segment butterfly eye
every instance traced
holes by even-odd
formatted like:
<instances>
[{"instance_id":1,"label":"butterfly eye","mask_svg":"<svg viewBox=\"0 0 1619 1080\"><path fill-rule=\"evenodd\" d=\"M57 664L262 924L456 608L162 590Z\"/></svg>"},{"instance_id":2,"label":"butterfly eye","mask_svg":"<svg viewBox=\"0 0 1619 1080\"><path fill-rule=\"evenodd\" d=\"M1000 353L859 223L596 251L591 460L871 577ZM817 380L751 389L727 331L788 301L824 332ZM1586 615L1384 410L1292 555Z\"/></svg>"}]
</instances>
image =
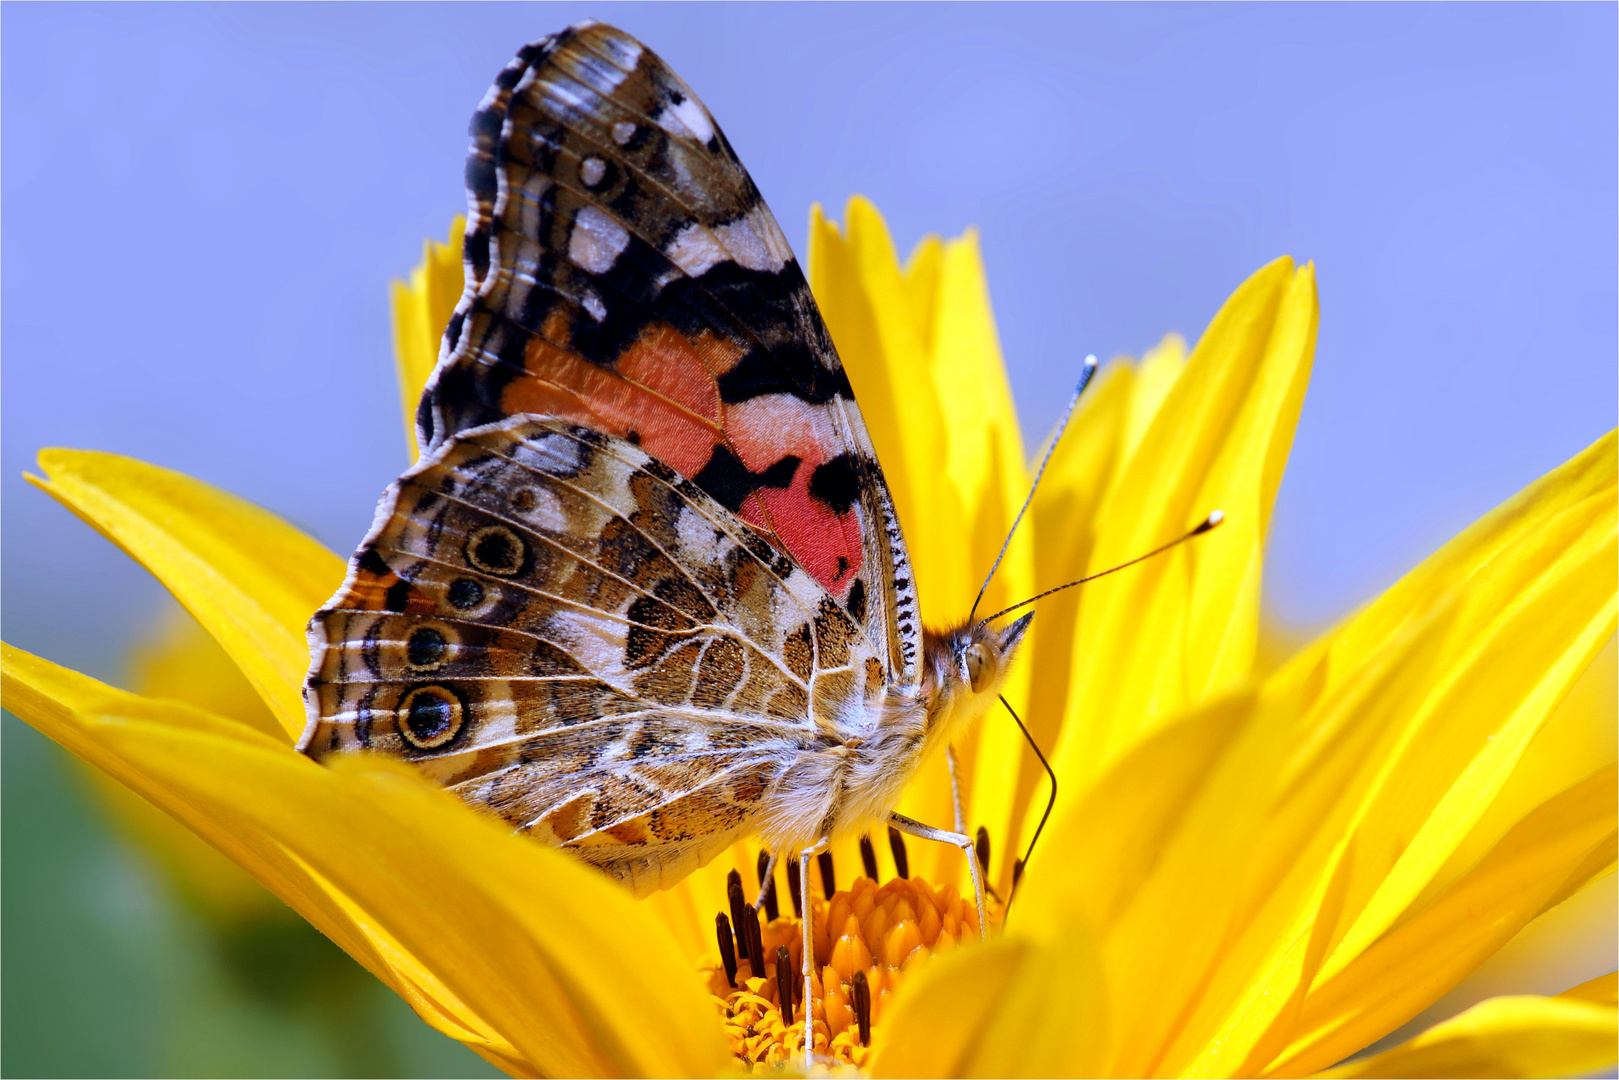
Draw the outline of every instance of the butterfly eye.
<instances>
[{"instance_id":1,"label":"butterfly eye","mask_svg":"<svg viewBox=\"0 0 1619 1080\"><path fill-rule=\"evenodd\" d=\"M971 688L975 693L982 692L988 684L993 674L990 655L986 647L980 643L975 643L965 650L963 658L967 676Z\"/></svg>"}]
</instances>

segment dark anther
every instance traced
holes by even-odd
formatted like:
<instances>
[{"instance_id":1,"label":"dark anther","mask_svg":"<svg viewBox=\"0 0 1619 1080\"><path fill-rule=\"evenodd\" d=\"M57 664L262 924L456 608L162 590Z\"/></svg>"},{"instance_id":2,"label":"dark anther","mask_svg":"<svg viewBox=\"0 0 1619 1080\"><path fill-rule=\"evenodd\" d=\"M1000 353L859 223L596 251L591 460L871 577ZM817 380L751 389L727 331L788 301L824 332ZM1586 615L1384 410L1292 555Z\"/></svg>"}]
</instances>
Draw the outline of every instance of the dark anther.
<instances>
[{"instance_id":1,"label":"dark anther","mask_svg":"<svg viewBox=\"0 0 1619 1080\"><path fill-rule=\"evenodd\" d=\"M733 945L733 933L730 921L723 912L716 915L716 931L722 963L730 986L736 988L737 958Z\"/></svg>"},{"instance_id":2,"label":"dark anther","mask_svg":"<svg viewBox=\"0 0 1619 1080\"><path fill-rule=\"evenodd\" d=\"M836 882L832 855L830 851L821 853L818 857L819 866L826 900L831 901L836 891Z\"/></svg>"},{"instance_id":3,"label":"dark anther","mask_svg":"<svg viewBox=\"0 0 1619 1080\"><path fill-rule=\"evenodd\" d=\"M779 917L779 904L774 879L770 874L770 857L767 851L761 850L758 857L757 868L761 892L760 896L763 903L767 921L773 921Z\"/></svg>"},{"instance_id":4,"label":"dark anther","mask_svg":"<svg viewBox=\"0 0 1619 1080\"><path fill-rule=\"evenodd\" d=\"M740 958L749 956L743 911L749 907L743 894L739 872L734 869L727 876L727 893L731 920L736 940L736 953Z\"/></svg>"},{"instance_id":5,"label":"dark anther","mask_svg":"<svg viewBox=\"0 0 1619 1080\"><path fill-rule=\"evenodd\" d=\"M874 881L878 881L878 868L875 850L870 835L861 835L859 842L860 852L866 877Z\"/></svg>"},{"instance_id":6,"label":"dark anther","mask_svg":"<svg viewBox=\"0 0 1619 1080\"><path fill-rule=\"evenodd\" d=\"M766 975L761 929L757 914L751 905L744 904L743 917L745 924L749 963L753 977L762 978Z\"/></svg>"},{"instance_id":7,"label":"dark anther","mask_svg":"<svg viewBox=\"0 0 1619 1080\"><path fill-rule=\"evenodd\" d=\"M794 1022L793 1004L794 1000L793 987L795 982L791 970L790 953L784 945L776 950L775 960L779 1006L783 1022L790 1027Z\"/></svg>"},{"instance_id":8,"label":"dark anther","mask_svg":"<svg viewBox=\"0 0 1619 1080\"><path fill-rule=\"evenodd\" d=\"M908 856L903 836L895 827L888 826L888 835L896 869L896 873L899 878L908 879Z\"/></svg>"},{"instance_id":9,"label":"dark anther","mask_svg":"<svg viewBox=\"0 0 1619 1080\"><path fill-rule=\"evenodd\" d=\"M861 1044L865 1046L870 1046L871 1005L869 985L864 970L856 970L853 979L853 1000Z\"/></svg>"},{"instance_id":10,"label":"dark anther","mask_svg":"<svg viewBox=\"0 0 1619 1080\"><path fill-rule=\"evenodd\" d=\"M1023 859L1019 858L1014 861L1012 876L1012 882L1011 889L1014 894L1024 872L1025 864Z\"/></svg>"},{"instance_id":11,"label":"dark anther","mask_svg":"<svg viewBox=\"0 0 1619 1080\"><path fill-rule=\"evenodd\" d=\"M787 863L786 868L788 887L795 917L802 919L803 915L803 908L800 877L800 863L796 858Z\"/></svg>"},{"instance_id":12,"label":"dark anther","mask_svg":"<svg viewBox=\"0 0 1619 1080\"><path fill-rule=\"evenodd\" d=\"M986 876L988 875L990 855L990 840L987 828L981 825L976 832L976 838L975 849L981 872Z\"/></svg>"}]
</instances>

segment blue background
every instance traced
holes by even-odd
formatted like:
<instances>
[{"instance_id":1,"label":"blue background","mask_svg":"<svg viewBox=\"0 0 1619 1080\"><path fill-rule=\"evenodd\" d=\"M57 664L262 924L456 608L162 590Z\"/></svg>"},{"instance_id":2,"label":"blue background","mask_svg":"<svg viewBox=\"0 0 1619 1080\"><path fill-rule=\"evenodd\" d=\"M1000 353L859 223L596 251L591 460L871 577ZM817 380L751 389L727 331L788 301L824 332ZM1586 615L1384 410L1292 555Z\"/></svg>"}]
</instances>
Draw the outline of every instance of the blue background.
<instances>
[{"instance_id":1,"label":"blue background","mask_svg":"<svg viewBox=\"0 0 1619 1080\"><path fill-rule=\"evenodd\" d=\"M116 450L199 476L279 511L345 554L368 526L378 492L406 465L392 373L386 287L464 205L460 180L467 116L517 45L592 13L623 25L665 56L706 99L802 254L808 205L865 193L886 213L903 252L927 232L979 227L1003 343L1029 444L1053 422L1083 354L1139 353L1171 329L1194 340L1225 296L1250 272L1281 253L1317 261L1323 310L1315 372L1275 517L1266 599L1281 622L1315 627L1372 595L1469 521L1613 427L1616 413L1616 8L1612 6L588 6L6 6L0 12L0 199L4 629L8 641L112 679L128 644L163 601L153 581L19 477L44 444ZM6 729L7 1014L17 985L13 843L27 840L11 798L13 775L50 776L56 761L10 720ZM7 1017L7 1072L48 1060L14 1056L20 1031ZM166 1058L136 1056L111 1071L170 1071Z\"/></svg>"}]
</instances>

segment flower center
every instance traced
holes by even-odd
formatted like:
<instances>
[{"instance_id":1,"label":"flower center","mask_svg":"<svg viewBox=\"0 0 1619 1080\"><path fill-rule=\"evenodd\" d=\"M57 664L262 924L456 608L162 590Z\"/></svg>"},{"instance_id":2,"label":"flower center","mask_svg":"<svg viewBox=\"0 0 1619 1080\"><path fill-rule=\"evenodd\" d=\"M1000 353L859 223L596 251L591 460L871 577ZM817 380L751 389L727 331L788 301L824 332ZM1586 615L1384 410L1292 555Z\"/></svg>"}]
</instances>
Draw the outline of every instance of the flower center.
<instances>
[{"instance_id":1,"label":"flower center","mask_svg":"<svg viewBox=\"0 0 1619 1080\"><path fill-rule=\"evenodd\" d=\"M905 974L934 955L979 937L978 915L972 894L964 896L953 882L936 889L921 877L908 877L903 839L890 829L898 876L878 884L876 855L868 836L860 839L864 871L846 890L837 890L830 853L818 857L823 896L809 897L814 954L813 991L814 1054L840 1063L863 1067L880 1032L885 1009ZM783 914L771 879L762 910L756 913L735 869L728 877L730 912L715 917L722 964L709 972L709 990L724 1003L724 1023L733 1054L749 1067L801 1063L804 1040L804 988L801 963L804 897L796 861L784 859L792 910ZM999 926L1005 906L992 894L985 898L990 927ZM761 882L766 878L769 856L761 851L757 870Z\"/></svg>"}]
</instances>

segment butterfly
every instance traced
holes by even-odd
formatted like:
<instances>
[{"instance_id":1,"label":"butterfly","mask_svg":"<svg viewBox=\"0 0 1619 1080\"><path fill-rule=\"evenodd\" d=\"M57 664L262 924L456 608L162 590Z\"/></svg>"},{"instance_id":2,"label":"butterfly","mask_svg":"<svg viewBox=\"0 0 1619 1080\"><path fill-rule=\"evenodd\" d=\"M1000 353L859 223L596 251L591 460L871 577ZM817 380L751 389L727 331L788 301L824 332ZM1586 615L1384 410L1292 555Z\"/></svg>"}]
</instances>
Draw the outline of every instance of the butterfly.
<instances>
[{"instance_id":1,"label":"butterfly","mask_svg":"<svg viewBox=\"0 0 1619 1080\"><path fill-rule=\"evenodd\" d=\"M587 21L523 48L497 78L471 121L464 289L416 416L422 459L389 487L335 597L311 619L306 728L298 748L315 759L362 750L393 756L529 837L563 848L642 894L674 883L748 833L807 862L831 840L886 824L971 850L972 839L892 814L911 776L994 700L1030 618L996 629L983 619L936 633L923 629L901 524L847 376L789 244L718 125L687 84L650 50L617 28Z\"/></svg>"}]
</instances>

